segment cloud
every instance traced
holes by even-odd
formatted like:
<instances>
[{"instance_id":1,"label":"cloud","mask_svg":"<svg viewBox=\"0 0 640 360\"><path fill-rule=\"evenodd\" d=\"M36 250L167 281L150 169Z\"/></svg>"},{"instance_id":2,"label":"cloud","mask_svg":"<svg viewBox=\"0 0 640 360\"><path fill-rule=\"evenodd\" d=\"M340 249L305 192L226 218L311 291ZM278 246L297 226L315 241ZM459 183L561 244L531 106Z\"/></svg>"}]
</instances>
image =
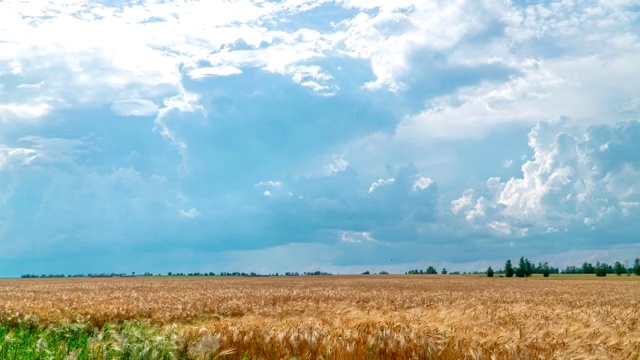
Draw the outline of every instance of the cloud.
<instances>
[{"instance_id":1,"label":"cloud","mask_svg":"<svg viewBox=\"0 0 640 360\"><path fill-rule=\"evenodd\" d=\"M7 169L15 164L22 165L27 165L29 164L38 157L38 151L33 149L25 148L4 148L0 147L0 171Z\"/></svg>"},{"instance_id":2,"label":"cloud","mask_svg":"<svg viewBox=\"0 0 640 360\"><path fill-rule=\"evenodd\" d=\"M50 105L45 103L36 103L32 104L18 103L1 104L0 102L0 121L7 122L15 118L26 119L32 119L41 117L49 113L52 109Z\"/></svg>"},{"instance_id":3,"label":"cloud","mask_svg":"<svg viewBox=\"0 0 640 360\"><path fill-rule=\"evenodd\" d=\"M483 189L467 189L462 196L451 203L451 212L456 215L463 215L468 222L480 227L485 224L494 230L509 236L524 236L528 234L544 234L561 230L581 234L593 231L610 232L611 226L615 226L617 236L609 239L609 243L626 243L634 237L630 231L640 213L636 205L640 197L640 189L637 185L640 180L640 149L637 144L640 134L640 123L635 121L611 125L592 126L584 130L570 126L565 122L548 123L543 121L529 132L529 145L533 151L533 158L523 163L521 177L514 177L505 181L495 178L489 179Z\"/></svg>"},{"instance_id":4,"label":"cloud","mask_svg":"<svg viewBox=\"0 0 640 360\"><path fill-rule=\"evenodd\" d=\"M358 243L375 241L371 236L370 232L359 232L347 231L343 231L339 233L339 238L341 242L350 243Z\"/></svg>"},{"instance_id":5,"label":"cloud","mask_svg":"<svg viewBox=\"0 0 640 360\"><path fill-rule=\"evenodd\" d=\"M414 192L415 191L420 190L424 190L426 189L434 183L432 179L428 177L422 176L417 176L412 188Z\"/></svg>"},{"instance_id":6,"label":"cloud","mask_svg":"<svg viewBox=\"0 0 640 360\"><path fill-rule=\"evenodd\" d=\"M380 179L373 183L371 185L368 191L368 193L372 193L378 188L382 186L393 184L395 181L395 179L394 178L390 178L388 179Z\"/></svg>"},{"instance_id":7,"label":"cloud","mask_svg":"<svg viewBox=\"0 0 640 360\"><path fill-rule=\"evenodd\" d=\"M41 81L41 82L34 84L21 84L16 87L19 89L38 89L42 87L43 84L44 86L44 81Z\"/></svg>"},{"instance_id":8,"label":"cloud","mask_svg":"<svg viewBox=\"0 0 640 360\"><path fill-rule=\"evenodd\" d=\"M117 101L111 106L111 110L116 114L120 116L151 116L157 113L159 109L157 105L150 101L141 99L128 99L126 100L121 100Z\"/></svg>"},{"instance_id":9,"label":"cloud","mask_svg":"<svg viewBox=\"0 0 640 360\"><path fill-rule=\"evenodd\" d=\"M242 70L237 68L233 66L219 66L217 67L206 67L194 69L189 71L188 75L193 79L201 79L213 76L226 76L242 74Z\"/></svg>"},{"instance_id":10,"label":"cloud","mask_svg":"<svg viewBox=\"0 0 640 360\"><path fill-rule=\"evenodd\" d=\"M198 105L199 97L197 94L189 92L182 88L180 94L167 98L163 100L163 106L157 111L157 115L154 122L154 131L158 132L165 140L175 147L182 160L178 170L180 174L184 176L189 170L189 166L187 162L187 153L188 145L175 131L171 129L167 122L167 118L171 112L175 111L184 112L194 112L198 110L203 110L202 106Z\"/></svg>"},{"instance_id":11,"label":"cloud","mask_svg":"<svg viewBox=\"0 0 640 360\"><path fill-rule=\"evenodd\" d=\"M255 184L254 186L257 187L278 187L282 186L282 182L280 181L269 180L267 181L261 181Z\"/></svg>"},{"instance_id":12,"label":"cloud","mask_svg":"<svg viewBox=\"0 0 640 360\"><path fill-rule=\"evenodd\" d=\"M199 211L196 208L192 208L187 210L181 209L179 211L182 216L188 218L193 218L197 217L201 215Z\"/></svg>"},{"instance_id":13,"label":"cloud","mask_svg":"<svg viewBox=\"0 0 640 360\"><path fill-rule=\"evenodd\" d=\"M343 171L347 169L349 165L349 162L343 157L336 157L334 154L332 163L326 165L326 170L327 170L329 174L335 174L339 172Z\"/></svg>"}]
</instances>

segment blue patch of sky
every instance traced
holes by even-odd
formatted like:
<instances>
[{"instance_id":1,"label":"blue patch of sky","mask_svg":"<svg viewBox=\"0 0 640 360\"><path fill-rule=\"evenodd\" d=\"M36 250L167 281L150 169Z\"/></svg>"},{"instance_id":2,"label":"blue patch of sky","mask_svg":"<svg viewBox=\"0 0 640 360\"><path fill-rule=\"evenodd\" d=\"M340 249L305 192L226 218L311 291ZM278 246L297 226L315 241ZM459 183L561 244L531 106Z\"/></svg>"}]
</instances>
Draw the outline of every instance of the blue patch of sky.
<instances>
[{"instance_id":1,"label":"blue patch of sky","mask_svg":"<svg viewBox=\"0 0 640 360\"><path fill-rule=\"evenodd\" d=\"M287 17L286 20L282 18L275 18L275 23L269 26L274 30L278 30L290 32L294 32L300 29L311 29L323 33L334 32L334 25L344 20L350 19L356 16L360 11L356 9L348 9L333 3L328 3L315 7L310 10L304 12L298 13L293 17Z\"/></svg>"}]
</instances>

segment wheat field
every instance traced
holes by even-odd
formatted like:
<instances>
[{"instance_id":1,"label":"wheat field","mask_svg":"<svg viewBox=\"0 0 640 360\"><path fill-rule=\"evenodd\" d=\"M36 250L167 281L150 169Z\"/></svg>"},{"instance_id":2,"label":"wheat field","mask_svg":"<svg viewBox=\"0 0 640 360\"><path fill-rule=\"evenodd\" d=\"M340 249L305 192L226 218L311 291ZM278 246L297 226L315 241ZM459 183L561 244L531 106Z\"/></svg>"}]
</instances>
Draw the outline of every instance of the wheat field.
<instances>
[{"instance_id":1,"label":"wheat field","mask_svg":"<svg viewBox=\"0 0 640 360\"><path fill-rule=\"evenodd\" d=\"M132 322L144 325L156 340L163 336L171 339L174 352L146 358L348 359L638 359L640 355L640 285L637 277L610 277L606 279L561 277L545 279L513 279L447 275L381 275L377 276L353 276L245 278L220 277L56 279L0 280L0 316L3 324L37 324L44 328L76 323L94 329L108 329L116 324ZM100 333L92 347L107 338L118 339Z\"/></svg>"}]
</instances>

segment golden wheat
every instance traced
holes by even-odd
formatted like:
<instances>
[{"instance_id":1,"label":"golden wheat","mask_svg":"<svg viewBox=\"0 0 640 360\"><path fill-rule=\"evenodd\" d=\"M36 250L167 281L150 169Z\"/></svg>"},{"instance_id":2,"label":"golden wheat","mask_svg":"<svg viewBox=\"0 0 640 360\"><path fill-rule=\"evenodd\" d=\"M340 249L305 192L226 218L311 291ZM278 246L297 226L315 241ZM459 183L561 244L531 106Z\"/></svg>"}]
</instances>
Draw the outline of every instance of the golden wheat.
<instances>
[{"instance_id":1,"label":"golden wheat","mask_svg":"<svg viewBox=\"0 0 640 360\"><path fill-rule=\"evenodd\" d=\"M159 327L178 326L184 344L195 359L215 352L255 358L315 358L357 359L370 355L377 358L411 359L430 358L507 359L517 358L590 359L637 359L640 355L640 282L635 281L570 280L498 279L457 276L352 276L265 278L136 278L0 280L0 317L6 322L18 322L28 318L47 324L82 321L98 326L117 320L147 320Z\"/></svg>"}]
</instances>

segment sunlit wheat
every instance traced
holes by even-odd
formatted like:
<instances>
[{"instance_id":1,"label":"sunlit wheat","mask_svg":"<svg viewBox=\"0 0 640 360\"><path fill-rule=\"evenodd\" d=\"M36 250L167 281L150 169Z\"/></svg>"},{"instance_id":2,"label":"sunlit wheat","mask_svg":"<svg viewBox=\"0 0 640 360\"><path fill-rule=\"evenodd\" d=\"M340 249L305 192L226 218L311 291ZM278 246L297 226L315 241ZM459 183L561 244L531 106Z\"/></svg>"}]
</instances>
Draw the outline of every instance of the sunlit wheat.
<instances>
[{"instance_id":1,"label":"sunlit wheat","mask_svg":"<svg viewBox=\"0 0 640 360\"><path fill-rule=\"evenodd\" d=\"M640 355L640 282L627 278L616 280L548 280L494 279L458 276L367 276L260 278L161 278L0 280L0 316L5 324L43 324L58 334L87 331L87 327L100 329L90 340L89 345L94 353L133 358L172 358L176 353L194 359L225 358L250 358L359 359L371 355L375 358L398 359L511 359L515 358L594 359L637 359ZM45 341L59 336L44 337L38 344L44 355L51 345ZM5 346L15 341L15 334L8 333L3 340ZM80 353L71 351L67 358L76 359Z\"/></svg>"}]
</instances>

